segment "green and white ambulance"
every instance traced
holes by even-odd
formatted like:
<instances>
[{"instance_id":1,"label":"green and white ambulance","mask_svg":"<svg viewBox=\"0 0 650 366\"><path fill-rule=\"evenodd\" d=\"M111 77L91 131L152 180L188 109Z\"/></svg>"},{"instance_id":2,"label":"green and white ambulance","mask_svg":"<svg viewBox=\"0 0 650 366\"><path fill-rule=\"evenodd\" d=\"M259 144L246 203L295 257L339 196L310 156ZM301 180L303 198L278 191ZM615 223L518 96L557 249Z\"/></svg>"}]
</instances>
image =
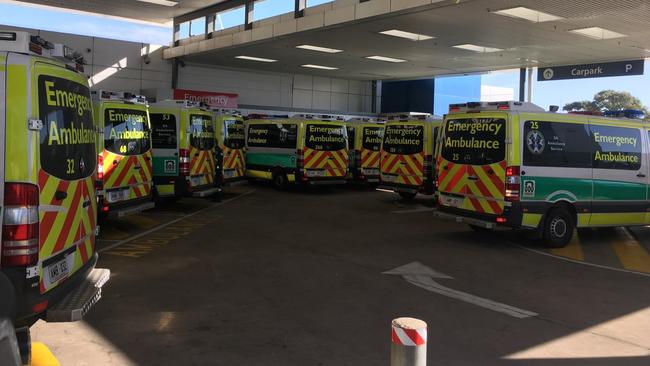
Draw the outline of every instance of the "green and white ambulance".
<instances>
[{"instance_id":1,"label":"green and white ambulance","mask_svg":"<svg viewBox=\"0 0 650 366\"><path fill-rule=\"evenodd\" d=\"M650 223L649 178L650 174L648 161L650 148L649 127L640 120L584 115L550 113L530 103L512 102L477 102L451 105L439 139L437 158L439 197L439 216L470 224L474 229L503 227L536 229L549 247L563 247L571 240L574 228L593 227L646 225Z\"/></svg>"}]
</instances>

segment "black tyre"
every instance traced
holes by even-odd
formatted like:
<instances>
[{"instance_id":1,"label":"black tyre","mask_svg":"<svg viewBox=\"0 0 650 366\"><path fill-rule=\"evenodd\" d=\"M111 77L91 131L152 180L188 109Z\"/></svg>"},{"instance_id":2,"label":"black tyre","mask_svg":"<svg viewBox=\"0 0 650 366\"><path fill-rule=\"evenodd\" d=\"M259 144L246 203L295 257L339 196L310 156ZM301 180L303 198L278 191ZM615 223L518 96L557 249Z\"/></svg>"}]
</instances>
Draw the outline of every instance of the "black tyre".
<instances>
[{"instance_id":1,"label":"black tyre","mask_svg":"<svg viewBox=\"0 0 650 366\"><path fill-rule=\"evenodd\" d=\"M416 197L417 193L415 192L401 192L397 193L399 194L401 198L407 201L413 200Z\"/></svg>"},{"instance_id":2,"label":"black tyre","mask_svg":"<svg viewBox=\"0 0 650 366\"><path fill-rule=\"evenodd\" d=\"M545 245L550 248L561 248L566 246L572 238L575 227L574 220L567 210L562 208L551 209L547 216L544 223L543 240Z\"/></svg>"},{"instance_id":3,"label":"black tyre","mask_svg":"<svg viewBox=\"0 0 650 366\"><path fill-rule=\"evenodd\" d=\"M276 171L273 175L273 184L274 188L278 190L282 190L286 189L287 181L286 175L284 173L280 171Z\"/></svg>"}]
</instances>

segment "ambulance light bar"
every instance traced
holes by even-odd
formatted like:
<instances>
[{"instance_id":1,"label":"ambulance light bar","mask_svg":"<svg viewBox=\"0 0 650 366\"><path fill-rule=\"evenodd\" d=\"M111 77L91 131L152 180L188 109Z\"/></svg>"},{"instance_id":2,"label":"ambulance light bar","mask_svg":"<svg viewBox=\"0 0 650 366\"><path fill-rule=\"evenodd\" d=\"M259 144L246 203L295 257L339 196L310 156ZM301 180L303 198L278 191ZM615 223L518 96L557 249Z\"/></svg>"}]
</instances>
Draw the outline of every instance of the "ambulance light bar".
<instances>
[{"instance_id":1,"label":"ambulance light bar","mask_svg":"<svg viewBox=\"0 0 650 366\"><path fill-rule=\"evenodd\" d=\"M497 102L472 102L456 104L450 104L449 109L449 113L479 113L483 111L514 111L537 112L544 112L544 109L532 103L515 101L501 101Z\"/></svg>"},{"instance_id":2,"label":"ambulance light bar","mask_svg":"<svg viewBox=\"0 0 650 366\"><path fill-rule=\"evenodd\" d=\"M221 108L211 108L212 111L221 115L224 115L236 117L242 117L243 115L241 111L233 109Z\"/></svg>"},{"instance_id":3,"label":"ambulance light bar","mask_svg":"<svg viewBox=\"0 0 650 366\"><path fill-rule=\"evenodd\" d=\"M247 120L254 119L260 120L263 119L286 119L290 117L287 115L276 115L258 114L254 113L252 114L248 114L246 117Z\"/></svg>"},{"instance_id":4,"label":"ambulance light bar","mask_svg":"<svg viewBox=\"0 0 650 366\"><path fill-rule=\"evenodd\" d=\"M603 116L608 117L616 118L639 119L645 119L645 114L642 110L626 109L624 110L609 110L602 113Z\"/></svg>"},{"instance_id":5,"label":"ambulance light bar","mask_svg":"<svg viewBox=\"0 0 650 366\"><path fill-rule=\"evenodd\" d=\"M133 104L142 104L146 105L147 103L146 97L128 92L116 92L104 90L97 91L91 91L91 97L96 101L115 101L128 103Z\"/></svg>"},{"instance_id":6,"label":"ambulance light bar","mask_svg":"<svg viewBox=\"0 0 650 366\"><path fill-rule=\"evenodd\" d=\"M599 116L602 116L603 114L599 111L571 111L567 113L569 114L580 115Z\"/></svg>"},{"instance_id":7,"label":"ambulance light bar","mask_svg":"<svg viewBox=\"0 0 650 366\"><path fill-rule=\"evenodd\" d=\"M3 51L27 54L33 54L42 56L55 58L66 63L66 68L75 71L83 72L83 68L84 60L82 54L75 52L70 48L61 44L56 44L48 41L39 36L33 36L24 31L0 31L0 50Z\"/></svg>"},{"instance_id":8,"label":"ambulance light bar","mask_svg":"<svg viewBox=\"0 0 650 366\"><path fill-rule=\"evenodd\" d=\"M292 116L292 118L303 119L315 120L326 121L344 121L343 117L341 116L330 115L310 114L297 114Z\"/></svg>"}]
</instances>

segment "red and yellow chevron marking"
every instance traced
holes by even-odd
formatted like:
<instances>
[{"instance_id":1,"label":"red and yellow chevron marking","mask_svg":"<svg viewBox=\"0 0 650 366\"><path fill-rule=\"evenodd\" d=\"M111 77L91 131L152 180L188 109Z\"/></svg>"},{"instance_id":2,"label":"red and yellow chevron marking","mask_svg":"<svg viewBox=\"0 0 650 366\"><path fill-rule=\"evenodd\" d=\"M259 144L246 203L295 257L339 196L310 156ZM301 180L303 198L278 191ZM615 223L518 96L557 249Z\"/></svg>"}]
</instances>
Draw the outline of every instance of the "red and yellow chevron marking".
<instances>
[{"instance_id":1,"label":"red and yellow chevron marking","mask_svg":"<svg viewBox=\"0 0 650 366\"><path fill-rule=\"evenodd\" d=\"M361 149L361 168L380 168L380 157L381 155L379 151L377 151L366 149Z\"/></svg>"},{"instance_id":2,"label":"red and yellow chevron marking","mask_svg":"<svg viewBox=\"0 0 650 366\"><path fill-rule=\"evenodd\" d=\"M41 169L39 173L40 202L41 208L39 215L39 258L41 262L71 247L76 246L73 265L70 269L70 274L74 273L86 263L93 255L95 246L96 202L94 183L94 176L75 181L67 181L51 176ZM41 279L39 284L40 292L43 293L55 287L58 283L47 288L43 280L43 268L42 267L39 274ZM55 196L57 191L68 193L64 200L57 200ZM59 282L66 280L62 278Z\"/></svg>"},{"instance_id":3,"label":"red and yellow chevron marking","mask_svg":"<svg viewBox=\"0 0 650 366\"><path fill-rule=\"evenodd\" d=\"M200 150L190 145L190 176L193 177L202 176L201 183L200 185L204 185L213 184L216 170L215 169L216 164L214 150Z\"/></svg>"},{"instance_id":4,"label":"red and yellow chevron marking","mask_svg":"<svg viewBox=\"0 0 650 366\"><path fill-rule=\"evenodd\" d=\"M243 177L245 173L245 162L244 153L242 149L231 149L222 144L222 148L224 156L223 169L226 170L231 170L235 171L234 176L228 179Z\"/></svg>"},{"instance_id":5,"label":"red and yellow chevron marking","mask_svg":"<svg viewBox=\"0 0 650 366\"><path fill-rule=\"evenodd\" d=\"M492 214L497 215L503 213L504 207L506 162L504 161L488 165L478 166L452 163L444 159L440 158L438 162L438 177L439 191L442 193L449 193L461 195L466 197L464 204L461 208L477 212ZM469 179L469 177L475 177L475 179Z\"/></svg>"},{"instance_id":6,"label":"red and yellow chevron marking","mask_svg":"<svg viewBox=\"0 0 650 366\"><path fill-rule=\"evenodd\" d=\"M422 152L410 155L393 154L383 151L381 153L381 173L394 175L398 176L394 183L418 187L424 184L424 153Z\"/></svg>"},{"instance_id":7,"label":"red and yellow chevron marking","mask_svg":"<svg viewBox=\"0 0 650 366\"><path fill-rule=\"evenodd\" d=\"M130 187L129 192L129 199L137 199L151 195L152 185L152 155L150 151L140 155L124 156L120 155L104 150L102 154L104 158L104 175L103 186L105 190L108 190L117 188Z\"/></svg>"},{"instance_id":8,"label":"red and yellow chevron marking","mask_svg":"<svg viewBox=\"0 0 650 366\"><path fill-rule=\"evenodd\" d=\"M304 153L304 169L325 169L325 177L343 177L347 174L348 160L348 154L346 150L328 151L324 151L305 148Z\"/></svg>"}]
</instances>

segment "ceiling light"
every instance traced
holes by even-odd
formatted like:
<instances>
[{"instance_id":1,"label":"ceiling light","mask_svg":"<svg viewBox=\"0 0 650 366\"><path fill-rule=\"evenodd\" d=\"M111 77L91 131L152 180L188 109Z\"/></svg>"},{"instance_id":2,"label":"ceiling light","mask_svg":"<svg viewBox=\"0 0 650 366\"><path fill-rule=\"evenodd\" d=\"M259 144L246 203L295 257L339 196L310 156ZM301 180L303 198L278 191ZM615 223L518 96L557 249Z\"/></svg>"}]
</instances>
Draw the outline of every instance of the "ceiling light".
<instances>
[{"instance_id":1,"label":"ceiling light","mask_svg":"<svg viewBox=\"0 0 650 366\"><path fill-rule=\"evenodd\" d=\"M303 64L302 67L309 68L327 70L336 70L339 68L335 67L326 66L311 64Z\"/></svg>"},{"instance_id":2,"label":"ceiling light","mask_svg":"<svg viewBox=\"0 0 650 366\"><path fill-rule=\"evenodd\" d=\"M394 29L392 30L388 30L380 32L378 33L382 34L397 37L408 39L414 41L422 41L432 39L436 37L420 34L418 34Z\"/></svg>"},{"instance_id":3,"label":"ceiling light","mask_svg":"<svg viewBox=\"0 0 650 366\"><path fill-rule=\"evenodd\" d=\"M516 18L524 19L535 23L553 21L564 19L564 18L532 9L524 7L516 7L514 8L506 9L495 11L493 13L505 16Z\"/></svg>"},{"instance_id":4,"label":"ceiling light","mask_svg":"<svg viewBox=\"0 0 650 366\"><path fill-rule=\"evenodd\" d=\"M237 56L234 58L240 59L254 61L271 63L272 62L277 62L277 60L271 59L263 58L248 56L240 55L242 56Z\"/></svg>"},{"instance_id":5,"label":"ceiling light","mask_svg":"<svg viewBox=\"0 0 650 366\"><path fill-rule=\"evenodd\" d=\"M172 7L178 5L178 1L162 0L139 0L137 1L149 3L166 6Z\"/></svg>"},{"instance_id":6,"label":"ceiling light","mask_svg":"<svg viewBox=\"0 0 650 366\"><path fill-rule=\"evenodd\" d=\"M588 27L590 28L585 28L570 30L570 32L594 39L600 40L604 40L618 38L626 37L627 35L609 30L599 27Z\"/></svg>"},{"instance_id":7,"label":"ceiling light","mask_svg":"<svg viewBox=\"0 0 650 366\"><path fill-rule=\"evenodd\" d=\"M310 45L304 44L306 45L300 45L296 46L296 48L308 50L313 51L329 53L336 53L343 52L341 51L343 50L324 47Z\"/></svg>"},{"instance_id":8,"label":"ceiling light","mask_svg":"<svg viewBox=\"0 0 650 366\"><path fill-rule=\"evenodd\" d=\"M460 45L456 45L451 47L472 51L482 53L486 53L502 51L503 50L499 48L487 47L471 44L462 44Z\"/></svg>"},{"instance_id":9,"label":"ceiling light","mask_svg":"<svg viewBox=\"0 0 650 366\"><path fill-rule=\"evenodd\" d=\"M406 60L388 57L376 55L374 56L368 56L364 58L380 61L382 61L396 63L406 62Z\"/></svg>"}]
</instances>

